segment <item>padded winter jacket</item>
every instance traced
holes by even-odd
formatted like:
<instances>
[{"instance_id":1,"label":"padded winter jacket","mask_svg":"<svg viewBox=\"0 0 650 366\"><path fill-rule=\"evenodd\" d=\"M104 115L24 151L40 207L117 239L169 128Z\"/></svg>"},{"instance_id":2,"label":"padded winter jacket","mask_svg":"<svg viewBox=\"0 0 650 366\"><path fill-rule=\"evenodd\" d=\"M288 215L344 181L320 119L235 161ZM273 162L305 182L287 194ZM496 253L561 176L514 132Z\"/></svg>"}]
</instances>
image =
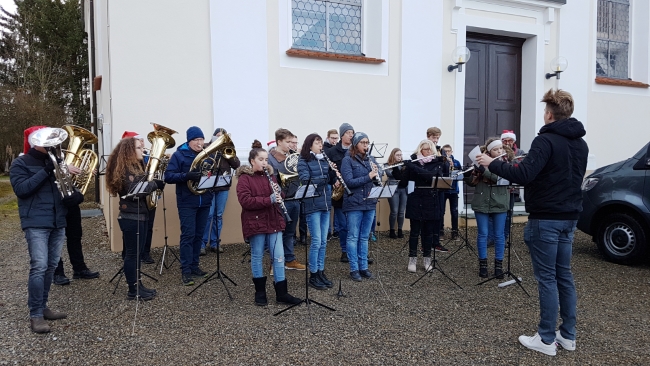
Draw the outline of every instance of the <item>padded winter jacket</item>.
<instances>
[{"instance_id":1,"label":"padded winter jacket","mask_svg":"<svg viewBox=\"0 0 650 366\"><path fill-rule=\"evenodd\" d=\"M370 164L370 160L367 155L363 157L359 154L354 157L346 155L341 164L341 174L346 184L353 194L346 197L343 203L342 208L344 212L355 211L376 210L377 198L367 199L374 185L369 175L372 169Z\"/></svg>"},{"instance_id":2,"label":"padded winter jacket","mask_svg":"<svg viewBox=\"0 0 650 366\"><path fill-rule=\"evenodd\" d=\"M186 142L180 146L172 156L164 175L164 182L169 183L176 184L176 199L178 208L199 207L208 207L212 204L213 193L207 189L205 193L200 195L196 195L191 192L187 185L188 178L186 176L189 171L193 161L198 153L192 150Z\"/></svg>"},{"instance_id":3,"label":"padded winter jacket","mask_svg":"<svg viewBox=\"0 0 650 366\"><path fill-rule=\"evenodd\" d=\"M448 164L445 164L446 158L439 157L423 165L418 162L405 164L407 169L393 171L393 176L402 181L413 181L415 184L415 190L408 195L405 217L409 219L425 221L436 220L441 220L440 200L438 195L445 194L441 191L423 187L431 187L436 176L442 177L448 175Z\"/></svg>"},{"instance_id":4,"label":"padded winter jacket","mask_svg":"<svg viewBox=\"0 0 650 366\"><path fill-rule=\"evenodd\" d=\"M241 216L242 230L244 238L248 238L254 235L261 234L269 234L283 231L286 225L278 204L273 202L270 197L273 192L269 181L263 172L254 172L251 166L247 165L237 169L236 174L238 181L236 189L238 200L242 208ZM273 172L273 168L268 164L267 170L275 183L276 181Z\"/></svg>"},{"instance_id":5,"label":"padded winter jacket","mask_svg":"<svg viewBox=\"0 0 650 366\"><path fill-rule=\"evenodd\" d=\"M67 209L62 203L61 194L57 188L55 176L44 169L49 156L32 148L28 153L15 159L10 168L10 182L17 197L22 229L34 228L53 229L65 228Z\"/></svg>"},{"instance_id":6,"label":"padded winter jacket","mask_svg":"<svg viewBox=\"0 0 650 366\"><path fill-rule=\"evenodd\" d=\"M336 175L334 171L330 169L329 165L324 158L319 160L313 154L308 161L300 157L297 168L301 182L305 186L310 180L310 184L316 185L316 194L320 194L318 197L310 198L304 200L303 209L304 214L308 214L319 211L328 211L332 208L331 203L331 190L327 186L336 182Z\"/></svg>"}]
</instances>

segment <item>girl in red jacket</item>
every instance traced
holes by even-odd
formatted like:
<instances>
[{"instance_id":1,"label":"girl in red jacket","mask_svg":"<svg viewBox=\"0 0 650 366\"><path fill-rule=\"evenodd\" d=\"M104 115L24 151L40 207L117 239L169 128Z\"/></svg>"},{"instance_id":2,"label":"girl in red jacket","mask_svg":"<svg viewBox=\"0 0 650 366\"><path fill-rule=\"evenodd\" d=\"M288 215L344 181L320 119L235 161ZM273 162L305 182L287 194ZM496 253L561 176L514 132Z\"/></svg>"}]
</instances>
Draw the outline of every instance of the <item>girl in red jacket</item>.
<instances>
[{"instance_id":1,"label":"girl in red jacket","mask_svg":"<svg viewBox=\"0 0 650 366\"><path fill-rule=\"evenodd\" d=\"M263 275L262 261L265 248L270 254L273 264L276 298L277 303L292 304L300 303L301 299L294 297L288 293L284 270L284 254L282 238L282 232L285 227L285 222L278 206L283 198L274 192L281 192L275 181L272 168L268 163L268 154L259 141L254 140L248 159L250 166L241 166L236 173L238 180L236 189L238 200L242 208L241 217L243 236L249 239L251 248L251 266L255 288L255 304L261 306L267 305L266 288L267 277ZM275 190L271 187L270 179L266 176L265 170L272 179Z\"/></svg>"}]
</instances>

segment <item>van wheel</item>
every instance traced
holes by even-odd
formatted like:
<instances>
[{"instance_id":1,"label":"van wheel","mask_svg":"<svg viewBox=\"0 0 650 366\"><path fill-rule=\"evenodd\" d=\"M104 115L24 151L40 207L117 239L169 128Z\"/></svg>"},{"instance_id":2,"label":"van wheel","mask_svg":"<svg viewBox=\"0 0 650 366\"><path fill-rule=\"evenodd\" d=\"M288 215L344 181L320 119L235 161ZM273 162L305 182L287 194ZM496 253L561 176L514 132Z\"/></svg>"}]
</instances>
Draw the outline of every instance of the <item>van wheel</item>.
<instances>
[{"instance_id":1,"label":"van wheel","mask_svg":"<svg viewBox=\"0 0 650 366\"><path fill-rule=\"evenodd\" d=\"M645 259L645 254L647 249L646 234L643 228L634 217L623 213L616 213L606 216L599 224L599 228L595 238L599 249L610 261L621 264L629 264L636 263Z\"/></svg>"}]
</instances>

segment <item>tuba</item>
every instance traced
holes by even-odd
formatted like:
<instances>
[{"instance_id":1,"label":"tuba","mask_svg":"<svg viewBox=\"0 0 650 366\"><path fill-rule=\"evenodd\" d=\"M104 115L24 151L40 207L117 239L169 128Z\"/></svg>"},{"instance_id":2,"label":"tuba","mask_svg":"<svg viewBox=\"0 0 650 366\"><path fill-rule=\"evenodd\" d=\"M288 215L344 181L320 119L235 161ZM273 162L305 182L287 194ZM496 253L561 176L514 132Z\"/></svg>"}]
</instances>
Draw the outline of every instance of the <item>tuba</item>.
<instances>
[{"instance_id":1,"label":"tuba","mask_svg":"<svg viewBox=\"0 0 650 366\"><path fill-rule=\"evenodd\" d=\"M91 181L92 181L93 173L97 166L98 162L98 155L92 150L82 148L86 144L95 144L98 140L96 135L89 131L81 127L73 125L64 125L63 128L68 134L69 140L67 148L65 151L65 164L74 166L80 169L81 173L71 177L72 184L84 195Z\"/></svg>"},{"instance_id":2,"label":"tuba","mask_svg":"<svg viewBox=\"0 0 650 366\"><path fill-rule=\"evenodd\" d=\"M64 155L60 145L68 138L68 134L64 129L58 128L51 128L47 127L36 131L31 135L29 141L31 145L45 148L54 166L54 171L57 187L63 198L71 196L75 192L76 188L73 183L70 174L64 161Z\"/></svg>"},{"instance_id":3,"label":"tuba","mask_svg":"<svg viewBox=\"0 0 650 366\"><path fill-rule=\"evenodd\" d=\"M155 123L152 123L154 130L147 135L148 140L151 144L148 161L145 169L147 181L151 181L154 179L162 180L165 171L169 162L169 158L165 154L166 150L175 146L175 139L170 136L177 133L177 131ZM158 199L162 192L161 190L156 190L147 196L147 205L150 210L156 207Z\"/></svg>"},{"instance_id":4,"label":"tuba","mask_svg":"<svg viewBox=\"0 0 650 366\"><path fill-rule=\"evenodd\" d=\"M222 134L218 139L213 142L206 148L199 152L192 163L189 171L200 171L203 176L207 176L218 169L219 161L214 158L213 154L218 153L222 154L219 159L223 158L230 159L237 156L234 144L231 139L229 134ZM200 195L205 193L206 189L198 189L199 183L191 180L187 182L189 190L196 195Z\"/></svg>"}]
</instances>

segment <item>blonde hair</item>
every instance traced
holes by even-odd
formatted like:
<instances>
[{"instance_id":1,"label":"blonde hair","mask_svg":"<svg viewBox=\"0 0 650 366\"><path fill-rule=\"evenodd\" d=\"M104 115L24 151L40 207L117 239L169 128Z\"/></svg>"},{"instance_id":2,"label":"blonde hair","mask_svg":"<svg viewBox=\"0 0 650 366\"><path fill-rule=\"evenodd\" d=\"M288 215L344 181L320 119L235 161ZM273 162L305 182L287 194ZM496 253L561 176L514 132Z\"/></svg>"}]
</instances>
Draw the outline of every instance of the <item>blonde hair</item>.
<instances>
[{"instance_id":1,"label":"blonde hair","mask_svg":"<svg viewBox=\"0 0 650 366\"><path fill-rule=\"evenodd\" d=\"M563 90L559 89L555 91L551 89L546 92L541 101L541 102L546 103L546 107L548 111L552 114L555 120L560 120L569 118L573 114L574 108L574 101L571 94Z\"/></svg>"},{"instance_id":2,"label":"blonde hair","mask_svg":"<svg viewBox=\"0 0 650 366\"><path fill-rule=\"evenodd\" d=\"M414 152L417 155L421 155L422 148L426 146L425 145L430 148L432 153L431 155L437 158L438 152L435 146L431 140L426 139L419 142L418 146Z\"/></svg>"}]
</instances>

